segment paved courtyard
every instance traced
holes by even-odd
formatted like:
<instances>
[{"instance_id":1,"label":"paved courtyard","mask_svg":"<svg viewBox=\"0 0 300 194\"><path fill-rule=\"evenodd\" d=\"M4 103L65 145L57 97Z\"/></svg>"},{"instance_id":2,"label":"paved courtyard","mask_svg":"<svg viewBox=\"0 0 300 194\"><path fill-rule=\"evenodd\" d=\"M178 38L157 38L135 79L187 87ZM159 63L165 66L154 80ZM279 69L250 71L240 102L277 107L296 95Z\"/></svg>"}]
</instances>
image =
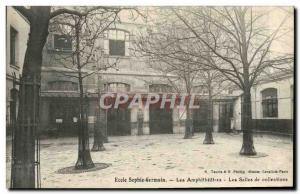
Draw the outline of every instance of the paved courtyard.
<instances>
[{"instance_id":1,"label":"paved courtyard","mask_svg":"<svg viewBox=\"0 0 300 194\"><path fill-rule=\"evenodd\" d=\"M74 165L77 158L77 138L62 138L41 140L41 172L42 188L89 188L140 187L209 187L242 186L248 187L255 186L288 186L292 185L293 159L293 144L290 138L271 136L255 136L254 141L256 150L260 157L243 157L238 155L241 145L242 136L230 134L216 133L214 135L215 145L202 145L204 134L195 134L193 139L183 139L183 134L165 135L131 136L113 137L109 137L109 143L105 144L106 151L102 152L92 152L92 158L95 163L107 163L111 165L108 168L97 171L80 173L81 174L58 174L56 170ZM7 186L9 186L10 172L10 162L11 148L10 141L8 141L7 152ZM93 142L92 137L90 142Z\"/></svg>"}]
</instances>

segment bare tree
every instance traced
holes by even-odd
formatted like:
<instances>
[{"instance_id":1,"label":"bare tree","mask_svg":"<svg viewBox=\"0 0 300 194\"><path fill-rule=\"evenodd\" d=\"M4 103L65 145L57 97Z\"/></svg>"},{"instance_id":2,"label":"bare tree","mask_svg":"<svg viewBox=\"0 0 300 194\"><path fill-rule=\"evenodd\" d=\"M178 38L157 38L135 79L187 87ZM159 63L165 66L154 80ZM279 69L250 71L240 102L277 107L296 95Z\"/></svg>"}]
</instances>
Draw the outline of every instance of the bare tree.
<instances>
[{"instance_id":1,"label":"bare tree","mask_svg":"<svg viewBox=\"0 0 300 194\"><path fill-rule=\"evenodd\" d=\"M61 73L68 77L75 77L78 81L80 95L79 98L79 111L78 144L78 159L74 168L81 169L85 169L94 167L90 154L89 143L89 135L87 125L88 120L87 115L87 108L84 101L85 92L83 83L84 79L91 75L104 70L115 67L118 60L116 59L115 63L104 62L103 47L101 47L100 38L103 38L105 32L117 20L118 12L100 12L97 10L85 16L63 15L55 19L52 23L53 26L60 35L67 37L74 43L74 48L68 53L58 52L61 54L54 54L53 56L55 61L64 66L63 67L72 72L67 74L62 72ZM101 136L100 126L96 125L94 128L94 151L104 150L102 135ZM98 120L99 116L100 111L98 107L97 109L99 113L96 113Z\"/></svg>"},{"instance_id":2,"label":"bare tree","mask_svg":"<svg viewBox=\"0 0 300 194\"><path fill-rule=\"evenodd\" d=\"M192 56L179 51L190 49L192 40L184 36L185 32L176 22L169 18L166 12L163 18L162 12L166 10L158 10L161 17L159 22L155 23L148 28L146 32L141 32L135 39L135 51L138 56L143 56L151 68L163 74L168 83L173 87L176 92L187 94L187 98L190 99L193 89L196 84L196 79L199 73L198 64L194 62ZM193 134L193 129L192 110L190 110L189 103L185 103L186 110L185 133L184 138L187 139L192 138ZM168 20L168 23L164 22L164 19Z\"/></svg>"},{"instance_id":3,"label":"bare tree","mask_svg":"<svg viewBox=\"0 0 300 194\"><path fill-rule=\"evenodd\" d=\"M145 32L140 33L136 38L136 50L138 54L144 56L147 61L153 69L164 74L167 80L177 92L186 92L190 96L192 92L196 93L198 92L193 89L200 85L205 87L208 92L208 98L203 96L203 100L208 101L208 126L203 144L210 144L214 143L212 135L213 125L213 117L212 113L213 105L213 98L216 97L228 87L228 82L224 81L224 76L213 68L210 66L211 61L204 60L198 56L202 56L211 59L211 54L209 50L205 49L202 42L197 39L177 18L168 8L159 8L158 11L159 19L151 23L149 29ZM189 129L193 123L188 121L191 120L191 114L187 106L187 125L185 133L185 138L190 137ZM197 52L197 56L193 54Z\"/></svg>"},{"instance_id":4,"label":"bare tree","mask_svg":"<svg viewBox=\"0 0 300 194\"><path fill-rule=\"evenodd\" d=\"M212 69L218 70L221 73L230 81L240 88L243 92L242 117L243 143L240 155L256 155L253 143L253 137L251 123L252 119L251 106L251 88L259 76L265 71L271 68L277 68L281 69L286 67L286 65L293 62L293 54L274 55L271 49L272 43L287 33L282 27L290 16L289 15L283 18L281 23L273 30L265 27L266 25L262 19L267 11L258 10L254 11L252 7L213 7L201 8L180 9L172 9L174 13L177 17L186 27L203 45L206 49L212 53L211 57L205 57L196 53L190 53L194 56L198 56L202 60L206 61ZM209 26L205 25L205 21L212 25Z\"/></svg>"},{"instance_id":5,"label":"bare tree","mask_svg":"<svg viewBox=\"0 0 300 194\"><path fill-rule=\"evenodd\" d=\"M35 127L37 124L39 97L39 85L41 77L42 53L48 34L49 21L53 18L62 14L75 15L79 17L84 17L93 10L114 11L118 11L122 8L116 7L104 7L106 6L88 7L83 10L78 11L71 8L66 8L54 7L52 10L50 6L33 6L29 7L19 6L14 6L14 8L23 14L28 20L30 24L30 31L24 61L21 81L27 84L23 87L20 87L20 96L19 94L20 101L17 119L17 126L14 135L14 144L13 167L12 188L35 188Z\"/></svg>"},{"instance_id":6,"label":"bare tree","mask_svg":"<svg viewBox=\"0 0 300 194\"><path fill-rule=\"evenodd\" d=\"M216 99L220 98L230 86L230 83L226 82L226 80L224 80L224 76L217 71L215 70L207 69L207 68L200 65L200 69L201 67L203 68L199 75L198 81L199 80L201 80L201 86L204 86L207 90L208 95L207 96L207 103L208 101L207 111L208 125L206 129L205 137L203 143L204 144L214 144L213 135L212 136L213 126L213 100Z\"/></svg>"}]
</instances>

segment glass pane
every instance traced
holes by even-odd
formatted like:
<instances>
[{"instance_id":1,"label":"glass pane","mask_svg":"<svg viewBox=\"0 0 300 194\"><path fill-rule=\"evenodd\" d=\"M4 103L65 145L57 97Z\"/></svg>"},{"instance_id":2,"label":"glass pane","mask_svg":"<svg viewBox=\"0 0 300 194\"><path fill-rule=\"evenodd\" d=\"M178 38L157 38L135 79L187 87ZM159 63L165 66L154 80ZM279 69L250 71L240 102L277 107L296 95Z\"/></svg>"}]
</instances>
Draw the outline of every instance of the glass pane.
<instances>
[{"instance_id":1,"label":"glass pane","mask_svg":"<svg viewBox=\"0 0 300 194\"><path fill-rule=\"evenodd\" d=\"M121 56L125 56L125 41L121 40L109 40L109 53L110 55Z\"/></svg>"},{"instance_id":2,"label":"glass pane","mask_svg":"<svg viewBox=\"0 0 300 194\"><path fill-rule=\"evenodd\" d=\"M16 44L17 36L17 32L12 26L10 29L10 64L12 65L16 65Z\"/></svg>"},{"instance_id":3,"label":"glass pane","mask_svg":"<svg viewBox=\"0 0 300 194\"><path fill-rule=\"evenodd\" d=\"M72 49L72 45L71 38L66 35L54 35L54 47L55 49L70 50Z\"/></svg>"},{"instance_id":4,"label":"glass pane","mask_svg":"<svg viewBox=\"0 0 300 194\"><path fill-rule=\"evenodd\" d=\"M268 88L262 91L262 99L268 99L277 98L277 89L273 88Z\"/></svg>"}]
</instances>

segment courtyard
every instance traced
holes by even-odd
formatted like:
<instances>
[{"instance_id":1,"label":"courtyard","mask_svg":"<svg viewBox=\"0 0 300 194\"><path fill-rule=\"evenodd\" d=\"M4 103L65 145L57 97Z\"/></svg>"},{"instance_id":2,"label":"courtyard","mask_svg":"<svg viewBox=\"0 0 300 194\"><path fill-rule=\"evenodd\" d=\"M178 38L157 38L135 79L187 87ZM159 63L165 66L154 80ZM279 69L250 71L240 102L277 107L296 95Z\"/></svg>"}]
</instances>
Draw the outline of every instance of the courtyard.
<instances>
[{"instance_id":1,"label":"courtyard","mask_svg":"<svg viewBox=\"0 0 300 194\"><path fill-rule=\"evenodd\" d=\"M72 174L63 174L57 173L60 169L74 165L77 159L77 137L69 138L45 139L41 140L41 188L139 188L206 187L233 187L274 186L278 187L283 186L291 186L293 181L293 143L291 138L266 135L255 135L254 140L254 144L258 155L252 157L240 156L238 153L241 147L242 134L213 133L215 144L211 145L206 145L202 144L205 133L196 133L193 139L183 139L183 134L154 135L136 136L115 136L109 137L109 142L105 144L106 151L100 152L91 152L94 163L105 163L110 166L102 170ZM9 187L10 179L11 142L7 140L6 174L7 178L7 187ZM90 147L92 146L93 138L90 138Z\"/></svg>"}]
</instances>

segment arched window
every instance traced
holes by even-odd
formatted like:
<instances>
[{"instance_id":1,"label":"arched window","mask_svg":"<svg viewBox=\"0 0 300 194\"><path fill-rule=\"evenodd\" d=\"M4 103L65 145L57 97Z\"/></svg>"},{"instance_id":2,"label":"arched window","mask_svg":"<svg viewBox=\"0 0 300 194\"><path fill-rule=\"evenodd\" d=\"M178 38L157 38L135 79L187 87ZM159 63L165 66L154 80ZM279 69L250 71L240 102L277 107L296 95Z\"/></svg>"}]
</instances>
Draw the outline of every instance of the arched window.
<instances>
[{"instance_id":1,"label":"arched window","mask_svg":"<svg viewBox=\"0 0 300 194\"><path fill-rule=\"evenodd\" d=\"M172 91L172 87L166 84L151 84L153 85L149 85L149 92L158 93L171 93Z\"/></svg>"},{"instance_id":2,"label":"arched window","mask_svg":"<svg viewBox=\"0 0 300 194\"><path fill-rule=\"evenodd\" d=\"M277 89L273 88L267 88L261 92L262 96L262 101L263 117L278 117L278 106L277 93Z\"/></svg>"},{"instance_id":3,"label":"arched window","mask_svg":"<svg viewBox=\"0 0 300 194\"><path fill-rule=\"evenodd\" d=\"M78 91L78 83L69 81L53 81L48 83L48 90L61 91Z\"/></svg>"},{"instance_id":4,"label":"arched window","mask_svg":"<svg viewBox=\"0 0 300 194\"><path fill-rule=\"evenodd\" d=\"M107 91L110 92L129 92L130 90L130 85L125 83L116 82L113 82L105 84L105 86L103 87L107 88Z\"/></svg>"}]
</instances>

